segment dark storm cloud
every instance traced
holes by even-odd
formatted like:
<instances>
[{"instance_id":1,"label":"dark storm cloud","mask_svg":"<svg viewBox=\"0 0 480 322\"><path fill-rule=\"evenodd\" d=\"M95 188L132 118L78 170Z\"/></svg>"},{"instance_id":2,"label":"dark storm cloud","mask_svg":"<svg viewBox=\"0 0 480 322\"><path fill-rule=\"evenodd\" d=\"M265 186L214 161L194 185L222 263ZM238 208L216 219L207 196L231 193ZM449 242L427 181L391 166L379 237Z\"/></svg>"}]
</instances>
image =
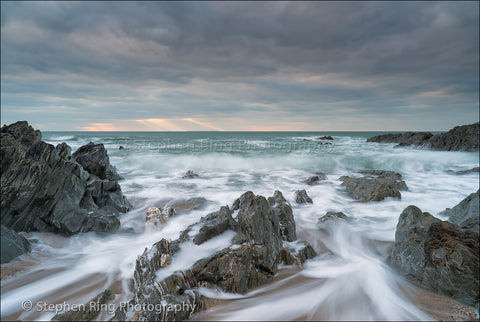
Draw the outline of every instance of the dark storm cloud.
<instances>
[{"instance_id":1,"label":"dark storm cloud","mask_svg":"<svg viewBox=\"0 0 480 322\"><path fill-rule=\"evenodd\" d=\"M59 106L56 116L61 122L63 107L77 108L76 113L94 113L102 120L114 113L118 119L195 116L206 119L213 115L271 113L288 117L340 117L342 108L353 116L399 114L405 117L403 127L409 127L408 119L438 117L431 126L447 129L454 122L463 122L478 116L479 57L478 28L478 2L43 2L2 2L2 115L12 122L20 117L15 108L39 105ZM435 112L450 107L452 115ZM372 128L375 124L364 121L363 128ZM97 102L102 107L93 107L91 102ZM135 106L136 116L130 114Z\"/></svg>"}]
</instances>

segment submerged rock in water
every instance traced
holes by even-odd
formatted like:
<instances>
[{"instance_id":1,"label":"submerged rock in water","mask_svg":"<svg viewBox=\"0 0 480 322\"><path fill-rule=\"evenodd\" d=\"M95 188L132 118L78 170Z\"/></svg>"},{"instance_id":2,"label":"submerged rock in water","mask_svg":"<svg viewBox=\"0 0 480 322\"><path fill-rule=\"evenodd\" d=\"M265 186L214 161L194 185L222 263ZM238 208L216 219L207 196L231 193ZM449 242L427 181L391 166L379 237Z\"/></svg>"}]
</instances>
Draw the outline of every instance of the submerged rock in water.
<instances>
[{"instance_id":1,"label":"submerged rock in water","mask_svg":"<svg viewBox=\"0 0 480 322\"><path fill-rule=\"evenodd\" d=\"M402 176L398 172L379 170L364 170L359 172L367 175L361 178L354 178L347 176L343 176L339 179L343 181L342 186L346 186L346 192L353 198L362 202L377 201L381 201L388 197L391 197L401 199L401 195L400 190L407 190L408 188L405 182L401 180Z\"/></svg>"},{"instance_id":2,"label":"submerged rock in water","mask_svg":"<svg viewBox=\"0 0 480 322\"><path fill-rule=\"evenodd\" d=\"M404 275L421 285L443 295L451 297L462 303L473 306L478 305L480 296L479 281L480 270L479 237L478 232L440 220L427 213L423 213L416 206L408 206L400 216L395 236L395 241L388 262Z\"/></svg>"},{"instance_id":3,"label":"submerged rock in water","mask_svg":"<svg viewBox=\"0 0 480 322\"><path fill-rule=\"evenodd\" d=\"M199 209L203 207L207 202L207 199L206 199L202 197L193 197L195 198L183 199L177 199L169 201L165 206L174 208L177 213L179 212L186 211L194 209Z\"/></svg>"},{"instance_id":4,"label":"submerged rock in water","mask_svg":"<svg viewBox=\"0 0 480 322\"><path fill-rule=\"evenodd\" d=\"M120 223L115 214L128 211L130 204L123 195L117 181L112 179L116 177L110 164L103 145L87 145L69 157L70 149L65 143L55 147L42 141L40 132L33 129L24 121L1 127L1 214L2 224L17 231L38 231L59 232L67 235L88 231L107 232L116 230ZM88 172L76 160L85 164L93 173ZM92 151L91 157L87 151ZM97 173L105 178L98 177Z\"/></svg>"},{"instance_id":5,"label":"submerged rock in water","mask_svg":"<svg viewBox=\"0 0 480 322\"><path fill-rule=\"evenodd\" d=\"M320 140L333 140L335 139L331 136L323 136L318 138Z\"/></svg>"},{"instance_id":6,"label":"submerged rock in water","mask_svg":"<svg viewBox=\"0 0 480 322\"><path fill-rule=\"evenodd\" d=\"M146 227L155 227L165 223L170 219L168 218L175 216L175 210L171 207L167 207L163 209L155 207L151 207L147 210L146 219Z\"/></svg>"},{"instance_id":7,"label":"submerged rock in water","mask_svg":"<svg viewBox=\"0 0 480 322\"><path fill-rule=\"evenodd\" d=\"M296 241L294 220L291 208L280 192L276 191L274 196L267 199L262 196L257 196L250 192L245 193L233 203L233 207L224 206L218 211L209 214L183 232L180 239L173 242L164 239L157 243L138 258L134 275L135 287L135 297L127 311L118 310L115 319L124 320L130 315L136 320L186 320L194 313L205 310L205 298L195 289L199 287L218 288L226 292L245 293L250 289L266 283L276 274L280 263L301 265L304 261L316 255L313 249L306 241ZM234 231L236 235L230 245L212 255L195 262L191 268L183 271L178 271L160 281L155 276L158 270L168 266L174 259L174 255L184 243L191 240L198 246L228 230ZM167 307L179 304L180 310L162 310L157 312L153 310L135 310L135 304ZM198 232L190 236L194 231Z\"/></svg>"},{"instance_id":8,"label":"submerged rock in water","mask_svg":"<svg viewBox=\"0 0 480 322\"><path fill-rule=\"evenodd\" d=\"M458 171L447 170L447 172L453 173L457 175L462 175L471 173L480 172L480 167L474 167L474 168L466 170L462 170Z\"/></svg>"},{"instance_id":9,"label":"submerged rock in water","mask_svg":"<svg viewBox=\"0 0 480 322\"><path fill-rule=\"evenodd\" d=\"M24 254L30 251L31 247L29 241L11 229L6 227L2 225L1 228L1 264L3 264L11 261L19 256Z\"/></svg>"},{"instance_id":10,"label":"submerged rock in water","mask_svg":"<svg viewBox=\"0 0 480 322\"><path fill-rule=\"evenodd\" d=\"M367 142L388 143L398 143L398 146L406 146L410 145L421 146L436 150L449 151L479 151L480 122L468 125L458 126L445 133L434 135L429 132L408 132L401 134L386 134L377 136L367 139Z\"/></svg>"},{"instance_id":11,"label":"submerged rock in water","mask_svg":"<svg viewBox=\"0 0 480 322\"><path fill-rule=\"evenodd\" d=\"M349 217L342 212L331 212L329 211L323 216L318 219L318 224L322 225L336 220L341 220L350 221L350 217Z\"/></svg>"},{"instance_id":12,"label":"submerged rock in water","mask_svg":"<svg viewBox=\"0 0 480 322\"><path fill-rule=\"evenodd\" d=\"M194 173L192 170L188 170L182 178L193 178L198 177L198 174Z\"/></svg>"},{"instance_id":13,"label":"submerged rock in water","mask_svg":"<svg viewBox=\"0 0 480 322\"><path fill-rule=\"evenodd\" d=\"M305 189L301 190L297 190L295 193L295 199L298 204L309 203L313 203L312 199L309 197Z\"/></svg>"},{"instance_id":14,"label":"submerged rock in water","mask_svg":"<svg viewBox=\"0 0 480 322\"><path fill-rule=\"evenodd\" d=\"M308 178L305 180L303 181L309 185L314 185L318 183L318 181L322 180L326 180L327 178L325 174L321 172L316 172L315 174L317 175L313 176L312 176Z\"/></svg>"}]
</instances>

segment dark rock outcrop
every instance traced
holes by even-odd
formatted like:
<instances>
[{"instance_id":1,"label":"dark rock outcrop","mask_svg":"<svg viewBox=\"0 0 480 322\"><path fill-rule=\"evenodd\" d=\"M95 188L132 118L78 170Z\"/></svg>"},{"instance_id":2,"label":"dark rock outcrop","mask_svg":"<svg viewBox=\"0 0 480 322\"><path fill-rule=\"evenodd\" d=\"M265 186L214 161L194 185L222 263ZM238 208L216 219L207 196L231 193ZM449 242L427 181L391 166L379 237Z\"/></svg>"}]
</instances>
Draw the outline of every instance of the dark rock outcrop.
<instances>
[{"instance_id":1,"label":"dark rock outcrop","mask_svg":"<svg viewBox=\"0 0 480 322\"><path fill-rule=\"evenodd\" d=\"M301 190L297 190L295 193L295 199L298 204L311 203L313 203L312 199L309 197L305 189Z\"/></svg>"},{"instance_id":2,"label":"dark rock outcrop","mask_svg":"<svg viewBox=\"0 0 480 322\"><path fill-rule=\"evenodd\" d=\"M425 257L424 246L425 239L428 229L432 223L441 221L427 212L423 212L418 208L414 206L409 206L400 215L395 234L395 242L389 260L393 267L397 268L403 274L418 281L423 279Z\"/></svg>"},{"instance_id":3,"label":"dark rock outcrop","mask_svg":"<svg viewBox=\"0 0 480 322\"><path fill-rule=\"evenodd\" d=\"M395 236L395 241L388 262L401 273L415 282L438 293L451 297L462 303L472 306L478 305L480 296L479 285L480 272L479 265L479 236L478 232L449 223L438 219L414 206L408 206L400 216Z\"/></svg>"},{"instance_id":4,"label":"dark rock outcrop","mask_svg":"<svg viewBox=\"0 0 480 322\"><path fill-rule=\"evenodd\" d=\"M351 220L350 217L349 217L342 212L331 212L329 211L323 216L318 219L318 224L322 225L327 224L334 221L339 220L349 221Z\"/></svg>"},{"instance_id":5,"label":"dark rock outcrop","mask_svg":"<svg viewBox=\"0 0 480 322\"><path fill-rule=\"evenodd\" d=\"M471 194L461 201L459 204L452 208L444 211L445 215L450 216L448 221L461 227L467 228L478 232L480 227L479 225L480 211L480 190L477 190L477 192Z\"/></svg>"},{"instance_id":6,"label":"dark rock outcrop","mask_svg":"<svg viewBox=\"0 0 480 322\"><path fill-rule=\"evenodd\" d=\"M469 230L463 229L458 226L445 221L434 223L429 227L425 240L425 255L424 272L422 284L437 292L451 297L462 303L472 306L478 305L480 298L480 274L479 233Z\"/></svg>"},{"instance_id":7,"label":"dark rock outcrop","mask_svg":"<svg viewBox=\"0 0 480 322\"><path fill-rule=\"evenodd\" d=\"M267 283L277 272L279 263L300 265L306 260L315 256L314 250L307 242L296 240L295 225L290 207L280 192L276 191L273 197L266 199L251 192L247 192L234 202L232 207L224 206L219 211L209 214L183 232L180 239L173 242L163 239L141 255L137 261L134 275L135 287L135 296L127 310L118 310L115 319L123 320L132 315L134 320L186 320L194 313L205 310L205 298L198 293L197 287L219 288L226 292L243 293L254 287ZM157 271L170 265L174 255L186 241L192 240L195 244L200 245L210 239L223 233L228 230L236 232L231 245L210 256L199 260L189 269L176 272L160 281L156 280ZM181 304L183 309L178 310L146 311L134 309L139 305L163 306ZM194 231L199 231L192 236L188 235Z\"/></svg>"},{"instance_id":8,"label":"dark rock outcrop","mask_svg":"<svg viewBox=\"0 0 480 322\"><path fill-rule=\"evenodd\" d=\"M193 178L198 177L198 174L194 173L192 170L188 170L182 178Z\"/></svg>"},{"instance_id":9,"label":"dark rock outcrop","mask_svg":"<svg viewBox=\"0 0 480 322\"><path fill-rule=\"evenodd\" d=\"M64 142L62 143L61 143L56 146L56 149L61 159L68 160L72 159L71 158L71 147L67 144Z\"/></svg>"},{"instance_id":10,"label":"dark rock outcrop","mask_svg":"<svg viewBox=\"0 0 480 322\"><path fill-rule=\"evenodd\" d=\"M72 156L73 159L83 167L86 171L102 180L106 179L112 181L121 179L117 172L115 168L110 164L108 155L106 150L103 144L94 144L93 142L89 142L89 143L79 148Z\"/></svg>"},{"instance_id":11,"label":"dark rock outcrop","mask_svg":"<svg viewBox=\"0 0 480 322\"><path fill-rule=\"evenodd\" d=\"M13 230L2 225L1 228L1 264L3 264L11 261L19 256L29 252L31 248L30 244L27 239L26 239Z\"/></svg>"},{"instance_id":12,"label":"dark rock outcrop","mask_svg":"<svg viewBox=\"0 0 480 322\"><path fill-rule=\"evenodd\" d=\"M468 125L458 126L445 133L434 135L429 132L408 132L401 134L386 134L377 136L367 139L367 142L388 143L398 143L398 146L407 146L411 145L420 146L436 150L449 151L478 151L480 146L479 142L480 138L480 122Z\"/></svg>"},{"instance_id":13,"label":"dark rock outcrop","mask_svg":"<svg viewBox=\"0 0 480 322\"><path fill-rule=\"evenodd\" d=\"M309 185L314 185L318 183L318 181L322 180L326 180L327 178L325 174L321 172L316 172L315 175L310 177L303 181Z\"/></svg>"},{"instance_id":14,"label":"dark rock outcrop","mask_svg":"<svg viewBox=\"0 0 480 322\"><path fill-rule=\"evenodd\" d=\"M405 182L400 178L402 178L401 174L392 171L376 170L364 170L359 172L367 175L361 178L354 178L347 176L343 176L338 179L343 181L342 186L346 186L346 192L353 198L362 202L377 201L381 201L388 197L391 197L401 199L401 195L400 190L407 190L408 188Z\"/></svg>"},{"instance_id":15,"label":"dark rock outcrop","mask_svg":"<svg viewBox=\"0 0 480 322\"><path fill-rule=\"evenodd\" d=\"M436 150L449 151L479 151L480 130L480 123L479 122L469 125L458 126L445 133L439 134L434 136L427 141L424 145L429 148Z\"/></svg>"},{"instance_id":16,"label":"dark rock outcrop","mask_svg":"<svg viewBox=\"0 0 480 322\"><path fill-rule=\"evenodd\" d=\"M89 144L70 156L70 148L65 143L55 147L42 141L40 132L33 129L24 121L1 127L1 216L2 224L17 231L45 231L62 233L67 235L87 231L108 232L116 230L119 226L119 220L115 214L128 211L130 205L122 194L118 181L111 179L118 176L110 164L103 145ZM88 172L76 160L85 164L93 173ZM93 155L89 156L87 151L91 151ZM104 176L104 180L96 175Z\"/></svg>"},{"instance_id":17,"label":"dark rock outcrop","mask_svg":"<svg viewBox=\"0 0 480 322\"><path fill-rule=\"evenodd\" d=\"M318 138L320 140L333 140L335 139L331 136L323 136Z\"/></svg>"}]
</instances>

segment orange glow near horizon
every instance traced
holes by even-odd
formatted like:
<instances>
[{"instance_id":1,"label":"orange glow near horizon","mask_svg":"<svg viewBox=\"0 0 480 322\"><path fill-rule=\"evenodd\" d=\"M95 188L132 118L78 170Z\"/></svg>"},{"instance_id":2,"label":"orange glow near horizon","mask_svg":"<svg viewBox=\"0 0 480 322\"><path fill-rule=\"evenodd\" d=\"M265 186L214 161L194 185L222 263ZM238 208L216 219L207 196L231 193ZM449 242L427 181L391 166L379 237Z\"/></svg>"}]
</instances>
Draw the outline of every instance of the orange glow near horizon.
<instances>
[{"instance_id":1,"label":"orange glow near horizon","mask_svg":"<svg viewBox=\"0 0 480 322\"><path fill-rule=\"evenodd\" d=\"M225 131L225 129L215 126L215 123L226 124L236 124L232 127L227 126L228 130L237 131L301 131L308 127L309 124L298 122L285 123L273 125L267 124L251 124L246 120L234 118L220 120L216 119L214 123L206 122L191 118L174 118L170 119L162 118L151 118L147 119L123 120L113 121L110 123L91 123L86 126L77 128L82 131L148 131L203 131L207 130L216 131Z\"/></svg>"},{"instance_id":2,"label":"orange glow near horizon","mask_svg":"<svg viewBox=\"0 0 480 322\"><path fill-rule=\"evenodd\" d=\"M194 123L210 129L217 131L225 131L222 129L204 122L201 122L197 120L195 120L191 118L184 118L180 120L182 120Z\"/></svg>"},{"instance_id":3,"label":"orange glow near horizon","mask_svg":"<svg viewBox=\"0 0 480 322\"><path fill-rule=\"evenodd\" d=\"M123 129L114 125L111 123L91 123L90 126L88 126L80 127L81 130L88 131L122 131Z\"/></svg>"}]
</instances>

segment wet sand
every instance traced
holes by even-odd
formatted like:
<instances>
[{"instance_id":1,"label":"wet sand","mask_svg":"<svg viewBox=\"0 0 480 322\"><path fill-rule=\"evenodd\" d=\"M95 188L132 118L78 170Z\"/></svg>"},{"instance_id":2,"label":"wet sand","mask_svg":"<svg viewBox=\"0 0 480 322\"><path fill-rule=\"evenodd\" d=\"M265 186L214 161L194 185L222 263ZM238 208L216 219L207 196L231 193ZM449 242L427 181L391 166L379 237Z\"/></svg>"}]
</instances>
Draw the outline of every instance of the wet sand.
<instances>
[{"instance_id":1,"label":"wet sand","mask_svg":"<svg viewBox=\"0 0 480 322\"><path fill-rule=\"evenodd\" d=\"M208 310L194 315L191 320L219 320L227 318L234 313L262 303L267 304L279 297L291 297L294 304L295 295L314 290L322 286L328 279L309 278L299 274L301 267L282 267L270 283L251 290L248 297L237 299L209 299L206 304ZM66 302L72 304L84 304L108 287L112 292L112 299L107 303L117 305L121 302L131 300L133 280L121 280L119 276L108 276L104 274L90 274L64 287L58 288L33 302L42 301L46 303L56 304ZM464 305L452 299L431 292L414 285L406 280L398 285L398 289L419 308L436 320L443 321L459 320L457 321L475 320L476 316L475 309ZM49 276L53 276L69 270L67 268L43 269L41 265L45 260L49 261L48 255L32 253L27 255L12 263L2 265L2 293L7 293ZM363 294L359 292L355 294L350 294L346 300L334 305L320 305L307 312L293 313L285 319L289 320L330 320L335 317L343 317L342 306L350 299L351 305L372 311L376 311ZM298 230L298 237L312 242L318 254L331 253L322 241L327 235L314 229ZM33 310L26 312L20 308L14 312L3 317L2 320L11 320L24 319L29 320L45 318L45 312L37 312ZM367 243L371 250L382 258L386 258L391 250L391 242L371 240ZM44 233L42 240L59 248L68 244L68 239L51 234ZM112 317L111 313L102 311L96 320L104 320Z\"/></svg>"}]
</instances>

